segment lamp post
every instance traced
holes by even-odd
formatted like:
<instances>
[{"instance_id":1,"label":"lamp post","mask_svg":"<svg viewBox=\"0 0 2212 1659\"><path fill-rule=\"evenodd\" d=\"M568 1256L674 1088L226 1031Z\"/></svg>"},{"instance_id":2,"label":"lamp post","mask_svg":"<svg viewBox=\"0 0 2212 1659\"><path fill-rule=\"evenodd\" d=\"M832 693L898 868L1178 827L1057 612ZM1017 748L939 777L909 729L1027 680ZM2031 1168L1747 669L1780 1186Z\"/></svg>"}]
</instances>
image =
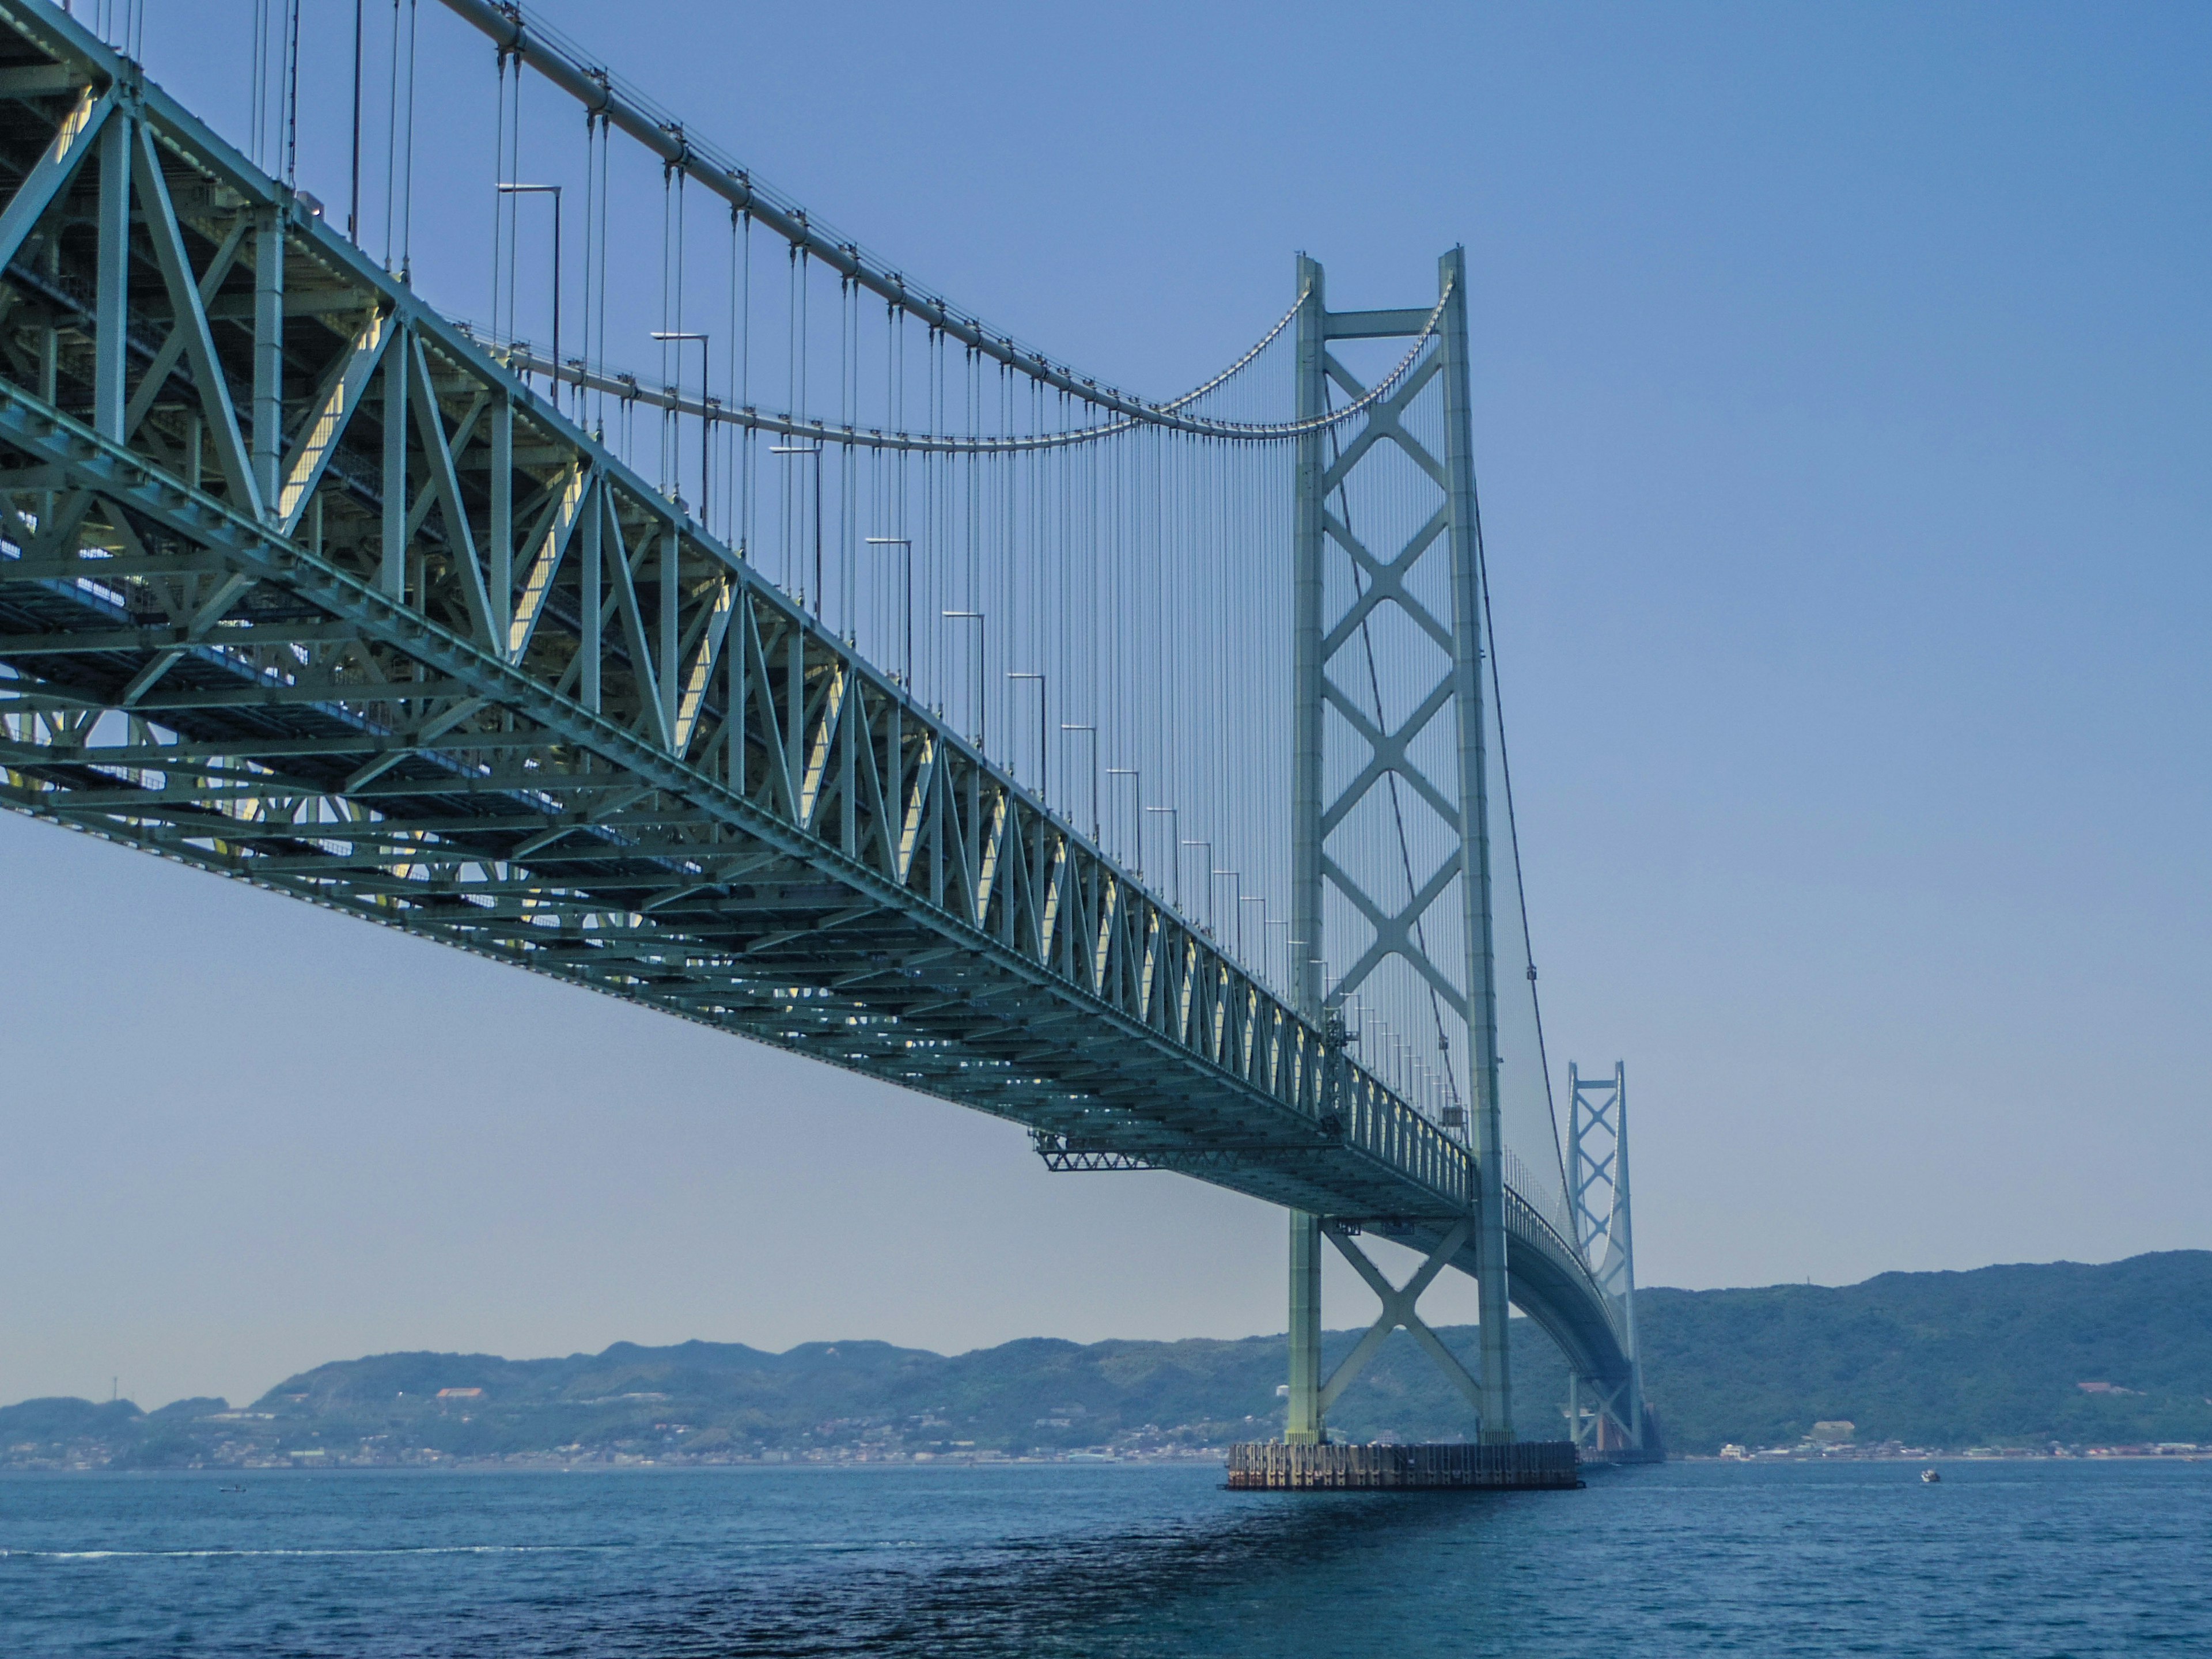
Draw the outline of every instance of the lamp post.
<instances>
[{"instance_id":1,"label":"lamp post","mask_svg":"<svg viewBox=\"0 0 2212 1659\"><path fill-rule=\"evenodd\" d=\"M1139 769L1107 769L1107 776L1127 776L1133 780L1132 807L1133 838L1131 857L1133 871L1137 878L1141 880L1143 876L1143 859L1141 812L1141 775Z\"/></svg>"},{"instance_id":2,"label":"lamp post","mask_svg":"<svg viewBox=\"0 0 2212 1659\"><path fill-rule=\"evenodd\" d=\"M913 614L912 601L913 543L909 538L872 537L864 538L868 546L896 547L904 550L902 599L904 618L902 680L911 696L913 690Z\"/></svg>"},{"instance_id":3,"label":"lamp post","mask_svg":"<svg viewBox=\"0 0 2212 1659\"><path fill-rule=\"evenodd\" d=\"M811 455L813 459L813 518L812 548L813 582L812 603L817 621L820 621L823 612L823 538L821 503L823 443L817 441L810 444L778 445L771 447L770 453L780 455Z\"/></svg>"},{"instance_id":4,"label":"lamp post","mask_svg":"<svg viewBox=\"0 0 2212 1659\"><path fill-rule=\"evenodd\" d=\"M497 185L497 192L503 195L550 195L553 205L553 278L551 318L551 350L552 369L549 380L552 401L557 411L559 403L562 235L561 229L563 186L556 184L531 184L502 181ZM507 324L512 331L515 321L510 314Z\"/></svg>"},{"instance_id":5,"label":"lamp post","mask_svg":"<svg viewBox=\"0 0 2212 1659\"><path fill-rule=\"evenodd\" d=\"M1202 847L1206 849L1207 858L1205 868L1211 873L1206 884L1207 914L1206 931L1211 937L1218 937L1215 923L1216 916L1213 892L1215 882L1211 878L1211 875L1220 873L1212 871L1213 842L1210 840L1185 839L1180 842L1179 846ZM1179 852L1178 854L1177 885L1179 890Z\"/></svg>"},{"instance_id":6,"label":"lamp post","mask_svg":"<svg viewBox=\"0 0 2212 1659\"><path fill-rule=\"evenodd\" d=\"M1238 955L1240 963L1244 962L1243 941L1241 906L1257 903L1262 909L1260 939L1263 975L1266 950L1266 930L1267 924L1265 896L1257 895L1243 896L1241 893L1241 877L1240 886L1238 933Z\"/></svg>"},{"instance_id":7,"label":"lamp post","mask_svg":"<svg viewBox=\"0 0 2212 1659\"><path fill-rule=\"evenodd\" d=\"M1009 680L1036 682L1040 695L1038 732L1039 740L1038 765L1036 787L1041 800L1048 800L1048 690L1046 675L1040 672L1009 671L1006 677Z\"/></svg>"},{"instance_id":8,"label":"lamp post","mask_svg":"<svg viewBox=\"0 0 2212 1659\"><path fill-rule=\"evenodd\" d=\"M980 754L985 750L985 675L986 615L981 611L948 610L941 613L945 619L971 621L976 625L976 637L973 741Z\"/></svg>"},{"instance_id":9,"label":"lamp post","mask_svg":"<svg viewBox=\"0 0 2212 1659\"><path fill-rule=\"evenodd\" d=\"M1092 815L1091 840L1095 845L1102 842L1100 812L1097 732L1095 724L1071 724L1063 722L1059 728L1065 733L1087 733L1091 740L1091 756L1092 763L1091 803Z\"/></svg>"},{"instance_id":10,"label":"lamp post","mask_svg":"<svg viewBox=\"0 0 2212 1659\"><path fill-rule=\"evenodd\" d=\"M1237 959L1242 962L1242 897L1241 871L1217 869L1212 872L1215 883L1228 878L1235 882L1237 896L1232 904L1234 948ZM1209 909L1213 908L1212 896L1209 892Z\"/></svg>"},{"instance_id":11,"label":"lamp post","mask_svg":"<svg viewBox=\"0 0 2212 1659\"><path fill-rule=\"evenodd\" d=\"M696 342L702 347L702 489L699 505L698 522L703 529L707 522L710 458L709 422L707 412L709 396L710 357L708 334L703 332L653 331L651 338L679 346L676 399L678 408L672 413L680 422L681 366L680 346ZM680 457L672 457L672 476ZM677 429L680 438L680 423Z\"/></svg>"},{"instance_id":12,"label":"lamp post","mask_svg":"<svg viewBox=\"0 0 2212 1659\"><path fill-rule=\"evenodd\" d=\"M1170 817L1171 878L1171 902L1177 910L1181 909L1180 872L1179 811L1174 806L1145 807L1144 812L1163 814Z\"/></svg>"}]
</instances>

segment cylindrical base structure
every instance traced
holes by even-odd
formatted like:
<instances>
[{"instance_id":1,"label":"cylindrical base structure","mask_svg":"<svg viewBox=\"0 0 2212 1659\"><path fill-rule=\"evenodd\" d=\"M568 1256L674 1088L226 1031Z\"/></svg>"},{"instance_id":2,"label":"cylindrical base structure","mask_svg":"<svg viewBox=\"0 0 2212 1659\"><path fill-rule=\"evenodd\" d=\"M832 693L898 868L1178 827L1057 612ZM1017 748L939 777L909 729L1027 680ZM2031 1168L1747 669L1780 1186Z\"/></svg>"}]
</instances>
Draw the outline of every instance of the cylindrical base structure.
<instances>
[{"instance_id":1,"label":"cylindrical base structure","mask_svg":"<svg viewBox=\"0 0 2212 1659\"><path fill-rule=\"evenodd\" d=\"M1233 1490L1500 1489L1571 1489L1580 1486L1577 1449L1570 1441L1491 1444L1439 1443L1399 1445L1304 1444L1268 1442L1238 1443L1230 1449L1227 1486Z\"/></svg>"}]
</instances>

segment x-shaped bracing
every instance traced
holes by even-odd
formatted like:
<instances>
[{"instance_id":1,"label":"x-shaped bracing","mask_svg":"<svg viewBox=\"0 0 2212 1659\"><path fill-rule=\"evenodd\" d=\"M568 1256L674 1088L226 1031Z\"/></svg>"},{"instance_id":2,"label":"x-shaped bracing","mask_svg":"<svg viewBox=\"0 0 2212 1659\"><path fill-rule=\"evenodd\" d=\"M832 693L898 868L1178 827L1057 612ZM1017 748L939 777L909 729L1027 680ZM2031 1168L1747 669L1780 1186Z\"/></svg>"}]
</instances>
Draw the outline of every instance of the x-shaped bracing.
<instances>
[{"instance_id":1,"label":"x-shaped bracing","mask_svg":"<svg viewBox=\"0 0 2212 1659\"><path fill-rule=\"evenodd\" d=\"M1569 1434L1577 1445L1589 1445L1596 1438L1600 1419L1610 1419L1631 1446L1642 1446L1641 1427L1632 1420L1632 1415L1626 1400L1629 1387L1625 1380L1608 1387L1596 1378L1575 1377L1576 1397L1570 1407ZM1589 1390L1593 1401L1586 1406L1579 1395L1584 1388Z\"/></svg>"},{"instance_id":2,"label":"x-shaped bracing","mask_svg":"<svg viewBox=\"0 0 2212 1659\"><path fill-rule=\"evenodd\" d=\"M1457 1223L1402 1287L1395 1287L1344 1231L1332 1225L1323 1228L1328 1237L1382 1301L1382 1308L1376 1321L1322 1387L1320 1406L1323 1419L1393 1332L1402 1326L1421 1344L1480 1414L1484 1405L1480 1386L1416 1313L1418 1298L1470 1238L1472 1218Z\"/></svg>"},{"instance_id":3,"label":"x-shaped bracing","mask_svg":"<svg viewBox=\"0 0 2212 1659\"><path fill-rule=\"evenodd\" d=\"M1411 748L1451 702L1455 683L1449 659L1455 650L1454 634L1412 591L1412 573L1449 531L1449 501L1440 501L1426 521L1388 557L1363 543L1343 514L1328 511L1325 503L1365 458L1386 442L1398 450L1449 495L1447 471L1404 425L1406 412L1442 367L1442 356L1432 356L1400 386L1370 406L1360 429L1327 467L1320 482L1322 532L1352 563L1355 592L1351 605L1323 636L1321 695L1368 750L1355 775L1322 805L1320 830L1324 841L1376 790L1389 787L1395 811L1399 780L1451 828L1458 828L1462 812L1448 793L1414 762ZM1465 994L1428 952L1420 933L1423 920L1460 872L1457 857L1446 860L1421 881L1407 868L1406 900L1391 910L1324 849L1322 878L1368 921L1375 934L1358 960L1340 977L1336 994L1342 997L1360 986L1392 955L1407 962L1456 1012L1465 1015ZM1385 603L1395 605L1414 627L1443 649L1447 659L1430 688L1394 729L1377 692L1373 714L1329 672ZM1352 398L1364 396L1367 389L1332 356L1324 355L1323 371Z\"/></svg>"}]
</instances>

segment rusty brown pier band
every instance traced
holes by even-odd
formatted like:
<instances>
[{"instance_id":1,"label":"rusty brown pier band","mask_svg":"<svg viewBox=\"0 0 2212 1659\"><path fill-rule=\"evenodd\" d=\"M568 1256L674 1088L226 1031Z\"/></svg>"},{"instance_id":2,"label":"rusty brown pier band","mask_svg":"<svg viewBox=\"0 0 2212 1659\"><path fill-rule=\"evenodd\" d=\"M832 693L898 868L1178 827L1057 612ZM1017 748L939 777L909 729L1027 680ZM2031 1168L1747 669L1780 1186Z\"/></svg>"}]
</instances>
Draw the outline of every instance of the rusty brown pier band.
<instances>
[{"instance_id":1,"label":"rusty brown pier band","mask_svg":"<svg viewBox=\"0 0 2212 1659\"><path fill-rule=\"evenodd\" d=\"M1391 1444L1313 1444L1267 1442L1237 1443L1230 1448L1227 1486L1232 1490L1571 1489L1581 1486L1577 1449L1570 1441L1486 1444L1460 1443Z\"/></svg>"}]
</instances>

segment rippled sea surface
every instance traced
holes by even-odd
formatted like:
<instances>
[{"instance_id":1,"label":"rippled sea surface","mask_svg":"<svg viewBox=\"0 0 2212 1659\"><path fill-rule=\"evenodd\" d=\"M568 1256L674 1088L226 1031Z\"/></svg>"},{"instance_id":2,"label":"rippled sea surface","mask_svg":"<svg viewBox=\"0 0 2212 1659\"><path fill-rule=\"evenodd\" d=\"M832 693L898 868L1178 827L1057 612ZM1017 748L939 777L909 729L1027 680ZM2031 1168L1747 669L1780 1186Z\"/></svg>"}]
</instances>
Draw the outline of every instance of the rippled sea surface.
<instances>
[{"instance_id":1,"label":"rippled sea surface","mask_svg":"<svg viewBox=\"0 0 2212 1659\"><path fill-rule=\"evenodd\" d=\"M1903 1463L1755 1468L1705 1464L1598 1472L1582 1492L1456 1495L1228 1493L1217 1468L1099 1466L507 1474L359 1472L0 1477L0 1655L54 1656L1288 1656L2005 1655L2212 1654L2212 1463L1951 1463L1932 1487Z\"/></svg>"}]
</instances>

